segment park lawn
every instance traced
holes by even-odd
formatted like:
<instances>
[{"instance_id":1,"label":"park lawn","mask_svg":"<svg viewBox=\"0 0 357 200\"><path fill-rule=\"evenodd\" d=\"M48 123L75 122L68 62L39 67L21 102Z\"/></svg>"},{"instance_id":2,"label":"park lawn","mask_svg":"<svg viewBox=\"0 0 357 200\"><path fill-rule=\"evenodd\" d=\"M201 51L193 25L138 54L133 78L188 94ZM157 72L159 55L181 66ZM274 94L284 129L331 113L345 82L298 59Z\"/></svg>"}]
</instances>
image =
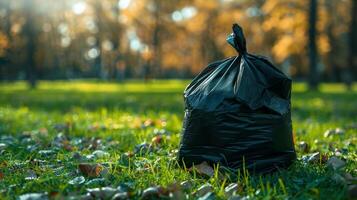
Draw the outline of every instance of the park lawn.
<instances>
[{"instance_id":1,"label":"park lawn","mask_svg":"<svg viewBox=\"0 0 357 200\"><path fill-rule=\"evenodd\" d=\"M193 193L205 183L211 183L216 198L225 199L224 188L232 182L238 182L239 188L237 193L241 196L256 199L346 199L351 182L344 178L347 173L357 177L357 136L357 84L349 92L342 84L322 84L319 92L307 92L305 83L294 83L292 97L292 114L295 143L298 153L298 160L289 169L265 176L243 173L235 180L218 176L206 177L176 167L175 156L179 143L183 114L183 101L182 92L189 81L171 80L150 81L146 83L134 80L120 83L93 81L70 81L40 82L36 90L28 90L25 82L4 83L0 85L0 199L13 199L25 193L47 193L52 198L75 197L86 193L86 188L96 188L102 186L110 186L115 188L122 184L129 188L133 199L140 198L142 191L151 186L167 186L187 180L193 185L185 192L192 199L198 198ZM325 158L335 156L345 161L346 166L336 171L326 166ZM82 163L100 163L100 174L92 174L81 171L78 166ZM322 158L316 162L307 162L305 158L315 152L320 152ZM134 152L137 145L144 143L151 144L151 147L143 145L141 151L132 156L126 152ZM341 133L325 137L324 132L339 128ZM299 147L299 142L307 142L308 149Z\"/></svg>"}]
</instances>

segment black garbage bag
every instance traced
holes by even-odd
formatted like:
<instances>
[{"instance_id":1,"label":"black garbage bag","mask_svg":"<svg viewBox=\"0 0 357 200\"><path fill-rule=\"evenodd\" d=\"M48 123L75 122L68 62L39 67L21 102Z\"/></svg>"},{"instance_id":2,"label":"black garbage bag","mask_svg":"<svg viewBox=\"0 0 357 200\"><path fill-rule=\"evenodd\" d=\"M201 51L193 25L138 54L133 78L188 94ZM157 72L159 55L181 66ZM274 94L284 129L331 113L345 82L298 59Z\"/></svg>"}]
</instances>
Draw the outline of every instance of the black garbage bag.
<instances>
[{"instance_id":1,"label":"black garbage bag","mask_svg":"<svg viewBox=\"0 0 357 200\"><path fill-rule=\"evenodd\" d=\"M187 167L206 161L210 164L219 164L233 170L244 168L255 173L268 173L280 168L289 166L296 157L293 141L291 115L290 108L291 80L263 57L247 53L245 37L240 26L234 23L232 34L227 38L227 42L237 50L239 54L233 57L211 63L188 85L184 92L185 108L185 114L181 139L178 156L179 162Z\"/></svg>"}]
</instances>

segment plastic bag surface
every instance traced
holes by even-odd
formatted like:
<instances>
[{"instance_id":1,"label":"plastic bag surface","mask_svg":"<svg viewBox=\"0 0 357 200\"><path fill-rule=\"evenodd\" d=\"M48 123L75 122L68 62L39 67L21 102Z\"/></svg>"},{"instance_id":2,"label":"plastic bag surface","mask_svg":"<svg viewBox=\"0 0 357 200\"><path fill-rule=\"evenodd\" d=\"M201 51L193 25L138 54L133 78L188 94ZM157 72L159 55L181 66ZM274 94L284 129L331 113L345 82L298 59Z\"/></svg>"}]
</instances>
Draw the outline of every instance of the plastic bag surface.
<instances>
[{"instance_id":1,"label":"plastic bag surface","mask_svg":"<svg viewBox=\"0 0 357 200\"><path fill-rule=\"evenodd\" d=\"M184 92L185 108L185 113L181 139L178 156L179 162L187 167L206 161L211 164L217 163L230 169L236 170L242 168L259 173L265 173L273 171L279 168L289 166L296 157L293 141L290 105L291 87L292 81L265 58L247 53L246 43L242 28L235 23L232 28L233 32L226 40L236 49L239 55L209 64L186 88Z\"/></svg>"}]
</instances>

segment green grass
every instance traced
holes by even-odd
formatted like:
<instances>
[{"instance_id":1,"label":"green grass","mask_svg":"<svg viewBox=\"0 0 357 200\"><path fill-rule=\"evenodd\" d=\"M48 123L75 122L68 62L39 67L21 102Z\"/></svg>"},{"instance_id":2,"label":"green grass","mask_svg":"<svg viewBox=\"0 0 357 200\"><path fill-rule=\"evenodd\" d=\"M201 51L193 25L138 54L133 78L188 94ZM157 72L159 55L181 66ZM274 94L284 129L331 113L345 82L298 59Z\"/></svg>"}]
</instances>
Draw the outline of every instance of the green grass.
<instances>
[{"instance_id":1,"label":"green grass","mask_svg":"<svg viewBox=\"0 0 357 200\"><path fill-rule=\"evenodd\" d=\"M22 194L34 192L48 192L52 197L73 196L86 193L85 188L104 186L117 186L122 183L130 184L136 193L134 198L140 198L140 192L148 187L158 185L166 186L172 183L190 180L194 183L188 194L195 191L199 186L207 182L212 184L217 198L225 199L223 188L233 180L223 180L216 177L205 178L176 167L174 150L178 148L179 137L183 115L183 101L182 92L188 81L171 80L169 81L153 81L149 82L129 81L122 84L90 81L52 82L40 82L37 90L29 90L24 82L0 84L0 138L6 136L14 136L14 141L1 152L0 147L0 172L4 175L0 180L0 199L13 199ZM352 91L347 91L342 84L322 84L319 92L307 92L305 83L294 84L292 98L292 113L295 142L305 141L310 145L310 152L319 152L332 156L337 148L343 153L339 156L346 160L346 167L340 171L329 170L324 163L307 164L299 160L288 169L271 175L261 176L244 174L236 180L242 189L238 192L242 196L248 196L255 199L345 199L347 195L347 186L345 182L336 180L336 174L342 175L347 172L357 177L357 150L356 146L357 118L357 85L355 84ZM103 149L111 155L100 158L94 158L92 162L101 163L110 170L103 182L88 186L84 184L77 186L69 185L68 181L81 174L77 166L80 161L73 158L73 153L78 152L82 155L89 155L94 151L84 144L78 144L79 139L88 143L92 137L101 138L103 145ZM154 152L130 158L127 165L123 153L134 150L135 145L145 142L149 143L158 131L166 131L163 141ZM72 150L66 150L62 148L55 148L51 145L52 139L60 133L59 126L66 127L62 132L68 136ZM345 130L344 135L325 137L323 135L327 129L341 128ZM25 180L26 173L30 169L37 174L36 180ZM52 155L46 156L38 152L47 149L54 150ZM307 153L298 152L299 159ZM86 183L91 179L86 177ZM28 140L26 134L30 135Z\"/></svg>"}]
</instances>

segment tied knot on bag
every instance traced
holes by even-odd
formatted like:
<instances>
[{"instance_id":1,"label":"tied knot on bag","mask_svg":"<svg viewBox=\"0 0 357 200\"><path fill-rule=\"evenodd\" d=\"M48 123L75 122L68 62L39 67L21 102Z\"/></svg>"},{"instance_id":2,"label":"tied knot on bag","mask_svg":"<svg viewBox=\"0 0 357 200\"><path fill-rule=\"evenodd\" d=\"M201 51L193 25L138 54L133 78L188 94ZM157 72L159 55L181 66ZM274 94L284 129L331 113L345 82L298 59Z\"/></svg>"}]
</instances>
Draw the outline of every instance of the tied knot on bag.
<instances>
[{"instance_id":1,"label":"tied knot on bag","mask_svg":"<svg viewBox=\"0 0 357 200\"><path fill-rule=\"evenodd\" d=\"M227 42L236 49L236 51L241 55L245 55L243 54L247 53L246 44L246 40L243 33L243 29L237 24L233 24L232 28L233 32L227 37Z\"/></svg>"}]
</instances>

